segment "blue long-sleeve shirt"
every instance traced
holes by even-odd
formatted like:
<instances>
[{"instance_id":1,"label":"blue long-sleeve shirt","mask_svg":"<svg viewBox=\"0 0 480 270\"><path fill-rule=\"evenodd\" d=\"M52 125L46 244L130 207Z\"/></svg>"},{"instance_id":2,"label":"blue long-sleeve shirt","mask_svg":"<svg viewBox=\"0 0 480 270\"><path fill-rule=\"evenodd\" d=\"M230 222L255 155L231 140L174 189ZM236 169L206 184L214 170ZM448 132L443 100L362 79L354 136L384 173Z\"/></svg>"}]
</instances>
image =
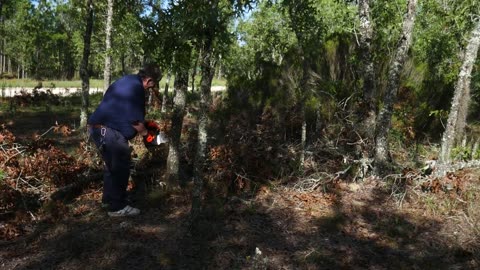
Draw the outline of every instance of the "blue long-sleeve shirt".
<instances>
[{"instance_id":1,"label":"blue long-sleeve shirt","mask_svg":"<svg viewBox=\"0 0 480 270\"><path fill-rule=\"evenodd\" d=\"M144 122L145 112L145 90L140 76L136 75L128 75L119 79L109 86L100 104L90 117L88 121L90 125L100 124L119 131L123 135L128 139L133 138L137 133L132 124L136 122Z\"/></svg>"}]
</instances>

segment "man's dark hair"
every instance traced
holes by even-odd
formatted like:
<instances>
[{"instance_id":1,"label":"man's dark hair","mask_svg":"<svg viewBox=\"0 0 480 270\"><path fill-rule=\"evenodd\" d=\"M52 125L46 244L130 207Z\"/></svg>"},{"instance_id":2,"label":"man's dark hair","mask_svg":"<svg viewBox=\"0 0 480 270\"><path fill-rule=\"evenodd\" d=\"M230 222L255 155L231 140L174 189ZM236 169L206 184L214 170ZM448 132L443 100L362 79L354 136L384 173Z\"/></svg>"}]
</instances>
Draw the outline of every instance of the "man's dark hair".
<instances>
[{"instance_id":1,"label":"man's dark hair","mask_svg":"<svg viewBox=\"0 0 480 270\"><path fill-rule=\"evenodd\" d=\"M139 70L138 75L143 78L148 77L152 78L155 82L156 81L160 80L162 75L161 71L159 67L156 63L147 63L142 67L143 68Z\"/></svg>"}]
</instances>

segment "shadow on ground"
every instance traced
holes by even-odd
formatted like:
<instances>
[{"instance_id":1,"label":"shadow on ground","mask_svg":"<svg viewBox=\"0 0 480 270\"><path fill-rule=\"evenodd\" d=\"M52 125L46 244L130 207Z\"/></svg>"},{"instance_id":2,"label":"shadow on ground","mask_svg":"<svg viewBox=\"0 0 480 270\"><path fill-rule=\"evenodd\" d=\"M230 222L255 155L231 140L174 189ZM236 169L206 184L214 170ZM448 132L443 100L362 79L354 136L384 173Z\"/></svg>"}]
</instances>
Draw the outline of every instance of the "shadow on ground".
<instances>
[{"instance_id":1,"label":"shadow on ground","mask_svg":"<svg viewBox=\"0 0 480 270\"><path fill-rule=\"evenodd\" d=\"M36 236L6 244L2 247L0 264L3 269L474 269L479 267L479 257L471 250L478 250L478 245L473 247L461 247L440 233L444 222L401 211L392 205L384 188L376 187L359 191L337 191L328 197L330 201L306 201L304 196L298 196L285 189L274 191L258 196L254 201L234 197L221 206L206 207L204 214L191 228L187 225L189 205L186 193L170 197L159 207L152 205L138 217L126 219L109 219L100 208L79 216L52 224L41 225ZM315 198L323 198L321 193Z\"/></svg>"}]
</instances>

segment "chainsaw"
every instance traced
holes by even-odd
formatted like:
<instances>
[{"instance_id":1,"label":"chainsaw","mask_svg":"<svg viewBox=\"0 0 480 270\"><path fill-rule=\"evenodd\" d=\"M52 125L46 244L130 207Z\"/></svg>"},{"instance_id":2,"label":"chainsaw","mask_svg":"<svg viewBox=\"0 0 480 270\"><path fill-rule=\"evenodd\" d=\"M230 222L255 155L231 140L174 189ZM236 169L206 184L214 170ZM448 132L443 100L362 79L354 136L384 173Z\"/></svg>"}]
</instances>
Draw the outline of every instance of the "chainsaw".
<instances>
[{"instance_id":1,"label":"chainsaw","mask_svg":"<svg viewBox=\"0 0 480 270\"><path fill-rule=\"evenodd\" d=\"M155 122L151 120L147 120L144 124L147 130L147 135L143 136L143 141L146 147L153 146L158 146L162 144L169 142L168 138L165 133L161 132L159 127Z\"/></svg>"}]
</instances>

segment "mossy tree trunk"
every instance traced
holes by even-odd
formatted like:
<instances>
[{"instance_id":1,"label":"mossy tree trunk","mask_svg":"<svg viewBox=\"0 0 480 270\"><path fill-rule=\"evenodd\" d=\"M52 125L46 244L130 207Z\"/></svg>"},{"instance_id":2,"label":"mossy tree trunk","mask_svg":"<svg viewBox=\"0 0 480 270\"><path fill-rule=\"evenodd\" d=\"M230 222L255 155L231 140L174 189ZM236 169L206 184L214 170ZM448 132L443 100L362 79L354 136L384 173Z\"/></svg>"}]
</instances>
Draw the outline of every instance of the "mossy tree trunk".
<instances>
[{"instance_id":1,"label":"mossy tree trunk","mask_svg":"<svg viewBox=\"0 0 480 270\"><path fill-rule=\"evenodd\" d=\"M94 11L93 0L87 0L87 7L86 26L84 36L84 44L82 61L80 67L80 75L82 82L82 103L80 119L80 126L85 127L87 123L88 112L89 104L89 74L88 70L89 58L90 54L91 40L93 29Z\"/></svg>"},{"instance_id":2,"label":"mossy tree trunk","mask_svg":"<svg viewBox=\"0 0 480 270\"><path fill-rule=\"evenodd\" d=\"M179 184L180 168L181 135L187 99L190 59L192 51L192 47L188 43L179 44L179 50L175 52L173 65L175 74L174 87L175 95L174 95L171 119L170 141L169 148L169 153L167 159L167 169L166 176L168 184L168 188L173 188L178 187ZM171 73L169 70L167 81L170 81ZM168 88L165 88L165 97L167 96ZM167 82L167 87L169 82Z\"/></svg>"},{"instance_id":3,"label":"mossy tree trunk","mask_svg":"<svg viewBox=\"0 0 480 270\"><path fill-rule=\"evenodd\" d=\"M363 81L363 88L362 103L359 110L361 119L360 124L360 133L364 138L369 146L373 144L375 133L376 108L375 95L376 97L375 79L373 57L371 49L371 44L373 37L373 28L370 13L370 0L359 0L359 18L360 22L359 33L360 31L359 40L359 49L361 64L361 74Z\"/></svg>"},{"instance_id":4,"label":"mossy tree trunk","mask_svg":"<svg viewBox=\"0 0 480 270\"><path fill-rule=\"evenodd\" d=\"M213 54L213 35L207 35L203 43L201 64L201 78L200 91L201 96L198 120L198 138L194 164L194 187L192 197L192 203L191 216L193 220L201 213L201 197L204 183L203 176L203 172L206 160L207 143L208 133L207 129L209 121L209 112L212 103L211 92L211 86L215 70L215 66Z\"/></svg>"},{"instance_id":5,"label":"mossy tree trunk","mask_svg":"<svg viewBox=\"0 0 480 270\"><path fill-rule=\"evenodd\" d=\"M382 107L379 113L376 124L375 151L375 173L378 175L382 175L387 172L390 164L388 138L388 134L391 127L391 118L393 114L393 107L396 100L400 81L400 75L404 65L412 39L412 35L415 19L417 0L409 0L407 4L407 12L403 23L402 32L394 58L390 66L388 76L388 81Z\"/></svg>"},{"instance_id":6,"label":"mossy tree trunk","mask_svg":"<svg viewBox=\"0 0 480 270\"><path fill-rule=\"evenodd\" d=\"M448 165L451 161L450 153L456 142L463 135L466 123L468 108L470 101L470 86L472 70L476 60L478 51L480 44L480 19L477 19L476 25L472 32L467 46L465 52L463 63L456 83L450 111L447 122L446 128L443 134L442 139L441 150L439 158L439 169L436 173L443 176L446 172L445 165Z\"/></svg>"},{"instance_id":7,"label":"mossy tree trunk","mask_svg":"<svg viewBox=\"0 0 480 270\"><path fill-rule=\"evenodd\" d=\"M112 22L113 14L114 0L108 0L107 7L107 14L105 32L105 53L104 76L104 91L107 89L111 82L111 65L112 59L111 44Z\"/></svg>"}]
</instances>

